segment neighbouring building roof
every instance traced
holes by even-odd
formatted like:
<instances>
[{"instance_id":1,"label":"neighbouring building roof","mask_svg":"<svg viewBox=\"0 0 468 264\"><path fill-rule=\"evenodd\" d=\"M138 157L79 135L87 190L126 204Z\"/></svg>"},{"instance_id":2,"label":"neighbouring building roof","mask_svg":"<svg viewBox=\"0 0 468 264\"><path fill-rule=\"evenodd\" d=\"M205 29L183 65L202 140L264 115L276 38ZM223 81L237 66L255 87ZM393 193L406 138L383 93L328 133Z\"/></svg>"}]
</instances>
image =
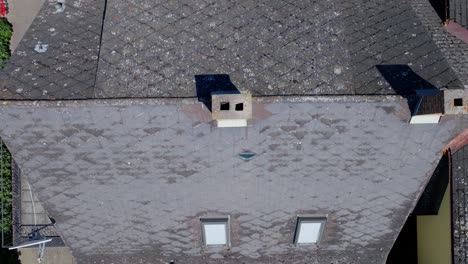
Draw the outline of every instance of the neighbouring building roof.
<instances>
[{"instance_id":1,"label":"neighbouring building roof","mask_svg":"<svg viewBox=\"0 0 468 264\"><path fill-rule=\"evenodd\" d=\"M466 88L468 85L468 55L468 44L450 33L442 26L442 22L428 0L415 0L409 2L417 14L423 25L428 31L433 40L444 55L445 58L455 72L457 76L463 83Z\"/></svg>"},{"instance_id":2,"label":"neighbouring building roof","mask_svg":"<svg viewBox=\"0 0 468 264\"><path fill-rule=\"evenodd\" d=\"M452 156L452 210L453 218L452 216L453 230L453 255L454 264L466 263L468 259L467 244L467 232L466 228L467 222L466 220L467 216L467 196L466 196L468 188L467 184L468 174L468 145L465 145L457 150Z\"/></svg>"},{"instance_id":3,"label":"neighbouring building roof","mask_svg":"<svg viewBox=\"0 0 468 264\"><path fill-rule=\"evenodd\" d=\"M396 97L372 97L314 98L306 97L274 98L254 99L252 124L248 127L223 129L216 128L207 109L194 99L97 100L60 102L6 102L0 105L0 125L0 133L47 211L57 222L57 228L79 263L166 263L173 259L178 263L245 263L249 262L266 263L278 262L303 263L383 263L408 215L413 210L422 190L440 159L444 145L468 126L468 119L464 116L444 116L438 125L408 125L409 112L406 102ZM231 246L229 250L207 249L202 245L200 216L228 216L231 223ZM296 216L310 214L328 216L323 238L317 246L293 246ZM249 161L238 156L242 152L256 153Z\"/></svg>"},{"instance_id":4,"label":"neighbouring building roof","mask_svg":"<svg viewBox=\"0 0 468 264\"><path fill-rule=\"evenodd\" d=\"M446 32L440 34L441 26L434 25L433 10L418 2L398 0L356 1L346 0L324 1L188 1L144 1L108 0L106 8L103 0L71 0L66 2L64 12L57 12L53 3L46 3L6 67L0 74L0 99L51 99L157 97L196 97L195 75L216 73L229 74L234 84L241 90L249 90L254 96L275 95L394 94L407 94L416 88L460 88L468 61L462 54L466 47L450 38ZM407 81L406 86L394 81L395 77Z\"/></svg>"}]
</instances>

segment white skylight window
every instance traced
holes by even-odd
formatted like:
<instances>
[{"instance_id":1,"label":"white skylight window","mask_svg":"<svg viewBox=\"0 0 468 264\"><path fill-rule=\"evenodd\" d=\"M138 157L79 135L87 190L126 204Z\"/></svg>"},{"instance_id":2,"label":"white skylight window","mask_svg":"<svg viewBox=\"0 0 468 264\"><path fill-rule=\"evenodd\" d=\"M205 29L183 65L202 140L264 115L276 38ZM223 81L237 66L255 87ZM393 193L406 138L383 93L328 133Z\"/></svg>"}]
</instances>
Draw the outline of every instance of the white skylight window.
<instances>
[{"instance_id":1,"label":"white skylight window","mask_svg":"<svg viewBox=\"0 0 468 264\"><path fill-rule=\"evenodd\" d=\"M206 246L229 246L230 242L229 231L229 218L201 218L202 225L203 241Z\"/></svg>"},{"instance_id":2,"label":"white skylight window","mask_svg":"<svg viewBox=\"0 0 468 264\"><path fill-rule=\"evenodd\" d=\"M325 217L298 217L296 229L295 240L296 245L305 244L311 244L318 243L322 235L323 230L325 225L326 219Z\"/></svg>"}]
</instances>

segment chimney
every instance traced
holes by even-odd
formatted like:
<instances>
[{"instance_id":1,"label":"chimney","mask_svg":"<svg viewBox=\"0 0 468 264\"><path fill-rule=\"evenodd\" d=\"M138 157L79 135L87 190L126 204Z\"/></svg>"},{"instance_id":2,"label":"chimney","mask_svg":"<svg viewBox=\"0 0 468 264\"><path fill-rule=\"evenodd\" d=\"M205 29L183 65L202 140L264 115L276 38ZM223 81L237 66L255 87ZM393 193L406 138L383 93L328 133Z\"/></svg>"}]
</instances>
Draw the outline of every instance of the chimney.
<instances>
[{"instance_id":1,"label":"chimney","mask_svg":"<svg viewBox=\"0 0 468 264\"><path fill-rule=\"evenodd\" d=\"M447 89L443 90L444 94L444 104L445 114L468 114L468 88L464 88L466 89Z\"/></svg>"},{"instance_id":2,"label":"chimney","mask_svg":"<svg viewBox=\"0 0 468 264\"><path fill-rule=\"evenodd\" d=\"M217 121L217 127L247 127L247 121L252 118L252 98L251 94L246 92L237 93L215 92L211 94L212 102L212 118Z\"/></svg>"},{"instance_id":3,"label":"chimney","mask_svg":"<svg viewBox=\"0 0 468 264\"><path fill-rule=\"evenodd\" d=\"M468 114L468 89L449 89L439 90L435 89L421 90L415 90L418 97L418 101L412 115L410 122L412 124L419 124L438 123L442 115L464 114Z\"/></svg>"}]
</instances>

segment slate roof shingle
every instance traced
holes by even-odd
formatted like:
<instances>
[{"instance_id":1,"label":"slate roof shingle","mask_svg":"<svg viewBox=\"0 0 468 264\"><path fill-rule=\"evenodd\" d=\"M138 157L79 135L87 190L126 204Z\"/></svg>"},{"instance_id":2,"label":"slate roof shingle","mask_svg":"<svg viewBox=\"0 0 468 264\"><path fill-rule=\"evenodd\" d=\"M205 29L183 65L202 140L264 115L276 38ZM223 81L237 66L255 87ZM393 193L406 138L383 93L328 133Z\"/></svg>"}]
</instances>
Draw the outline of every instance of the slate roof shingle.
<instances>
[{"instance_id":1,"label":"slate roof shingle","mask_svg":"<svg viewBox=\"0 0 468 264\"><path fill-rule=\"evenodd\" d=\"M211 124L208 111L195 100L144 100L55 102L14 102L0 105L0 123L9 125L0 127L0 133L46 209L57 222L58 229L78 260L84 263L105 261L121 263L125 260L133 263L176 260L195 263L215 262L222 256L224 263L252 260L260 262L331 263L342 261L349 263L382 263L436 164L447 141L468 124L466 117L443 118L438 125L414 126L407 123L409 115L406 103L398 99L380 100L345 98L341 101L309 98L255 99L253 123L248 128L218 129ZM229 251L206 250L201 243L199 216L231 215L232 245ZM298 214L328 214L328 221L323 240L318 247L296 247L292 244L295 218ZM247 150L257 153L254 159L245 162L237 154ZM272 115L255 116L261 110Z\"/></svg>"},{"instance_id":2,"label":"slate roof shingle","mask_svg":"<svg viewBox=\"0 0 468 264\"><path fill-rule=\"evenodd\" d=\"M251 91L254 96L276 95L373 94L409 93L411 91L395 91L377 69L377 65L407 65L417 74L437 88L461 88L463 73L468 61L454 56L441 39L447 39L447 35L435 34L437 46L427 31L427 18L419 19L417 5L401 0L354 1L348 0L322 1L259 1L237 0L207 1L143 1L109 0L106 9L102 0L73 0L67 2L64 13L52 13L52 4L46 3L7 66L0 74L0 99L60 99L138 97L195 97L195 75L217 73L228 74L239 89ZM33 50L38 41L50 45L46 52L38 53ZM444 55L455 61L458 77L450 67ZM459 51L456 43L449 48ZM432 25L431 32L439 29Z\"/></svg>"},{"instance_id":3,"label":"slate roof shingle","mask_svg":"<svg viewBox=\"0 0 468 264\"><path fill-rule=\"evenodd\" d=\"M452 220L453 228L453 245L454 263L457 264L466 263L468 256L466 241L467 232L465 227L467 222L466 207L467 202L466 199L467 188L468 168L468 145L465 146L456 151L452 156L452 212L453 216Z\"/></svg>"},{"instance_id":4,"label":"slate roof shingle","mask_svg":"<svg viewBox=\"0 0 468 264\"><path fill-rule=\"evenodd\" d=\"M220 0L173 1L165 0L109 0L106 7L103 0L68 0L64 13L54 13L51 4L46 3L7 66L0 73L0 99L75 99L145 97L160 97L164 99L89 100L73 102L5 102L0 105L0 125L0 132L49 213L57 220L60 233L82 263L114 262L119 263L165 263L172 259L195 263L236 263L240 261L304 263L382 263L432 171L446 142L468 124L466 116L443 117L439 125L414 126L408 125L409 112L405 102L393 96L360 97L346 95L382 95L411 93L408 87L462 88L465 59L446 47L464 47L438 31L433 21L421 15L425 7L419 1L389 0L280 1ZM288 95L336 95L331 98L290 97L255 98L253 121L249 127L224 130L214 128L208 110L193 99L171 99L175 97L196 97L196 75L227 74L238 89L251 91L255 96ZM212 214L232 216L232 246L229 251L205 249L201 244L199 217ZM296 247L291 244L297 214L328 214L328 222L323 241L317 246ZM393 86L394 78L417 76L400 91ZM257 157L249 161L240 160L238 153L254 151ZM47 51L40 53L33 49L38 42L49 45ZM384 68L397 70L385 74Z\"/></svg>"}]
</instances>

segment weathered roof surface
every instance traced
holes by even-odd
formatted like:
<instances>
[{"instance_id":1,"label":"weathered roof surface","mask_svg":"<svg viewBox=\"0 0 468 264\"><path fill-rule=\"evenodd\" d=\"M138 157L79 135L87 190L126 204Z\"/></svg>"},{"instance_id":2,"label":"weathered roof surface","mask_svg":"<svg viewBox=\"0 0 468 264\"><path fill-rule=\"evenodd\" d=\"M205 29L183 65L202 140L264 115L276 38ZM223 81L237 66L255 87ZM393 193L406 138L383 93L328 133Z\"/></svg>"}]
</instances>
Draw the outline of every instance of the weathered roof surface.
<instances>
[{"instance_id":1,"label":"weathered roof surface","mask_svg":"<svg viewBox=\"0 0 468 264\"><path fill-rule=\"evenodd\" d=\"M0 98L24 99L75 98L93 98L99 51L100 38L103 20L104 0L73 0L65 2L65 8L63 12L57 12L55 7L56 1L45 1L44 5L15 51L7 65L0 73ZM36 45L47 45L46 52L39 52L35 51Z\"/></svg>"},{"instance_id":2,"label":"weathered roof surface","mask_svg":"<svg viewBox=\"0 0 468 264\"><path fill-rule=\"evenodd\" d=\"M468 259L467 244L467 239L468 235L466 230L467 220L467 203L468 181L468 145L461 148L452 155L452 204L452 211L453 217L452 221L453 231L453 244L454 264L466 263Z\"/></svg>"},{"instance_id":3,"label":"weathered roof surface","mask_svg":"<svg viewBox=\"0 0 468 264\"><path fill-rule=\"evenodd\" d=\"M205 1L159 1L109 0L106 9L102 0L69 0L64 13L52 13L53 3L46 4L8 65L0 75L0 98L27 99L111 98L120 97L192 97L196 95L195 75L216 73L229 74L234 84L241 90L248 90L257 95L376 94L409 93L408 86L414 89L422 86L460 88L462 84L447 63L443 54L435 44L408 1L400 0L355 1L351 0L315 1L261 1L239 0ZM50 45L46 52L38 53L33 49L39 41ZM402 87L391 82L394 77L410 83ZM383 73L376 65L398 65ZM406 80L411 71L415 72L420 78Z\"/></svg>"},{"instance_id":4,"label":"weathered roof surface","mask_svg":"<svg viewBox=\"0 0 468 264\"><path fill-rule=\"evenodd\" d=\"M436 44L456 74L459 79L464 85L466 87L468 87L468 43L463 42L462 40L451 34L442 26L442 22L428 0L415 0L410 2L413 8L424 26L428 31Z\"/></svg>"},{"instance_id":5,"label":"weathered roof surface","mask_svg":"<svg viewBox=\"0 0 468 264\"><path fill-rule=\"evenodd\" d=\"M217 129L210 119L210 112L200 103L193 99L179 100L146 100L55 102L10 102L0 105L0 134L31 183L33 189L56 222L58 229L80 263L165 263L172 259L179 263L269 263L286 261L290 263L383 263L395 239L441 155L442 148L452 137L468 126L468 118L461 116L444 117L437 125L408 125L409 111L405 101L393 98L374 100L367 98L349 98L338 99L322 98L256 99L254 103L254 120L248 128ZM201 240L199 216L231 215L231 250L204 249ZM296 247L292 244L296 217L300 214L329 215L324 237L319 246ZM237 154L248 150L257 154L251 161L244 161Z\"/></svg>"}]
</instances>

